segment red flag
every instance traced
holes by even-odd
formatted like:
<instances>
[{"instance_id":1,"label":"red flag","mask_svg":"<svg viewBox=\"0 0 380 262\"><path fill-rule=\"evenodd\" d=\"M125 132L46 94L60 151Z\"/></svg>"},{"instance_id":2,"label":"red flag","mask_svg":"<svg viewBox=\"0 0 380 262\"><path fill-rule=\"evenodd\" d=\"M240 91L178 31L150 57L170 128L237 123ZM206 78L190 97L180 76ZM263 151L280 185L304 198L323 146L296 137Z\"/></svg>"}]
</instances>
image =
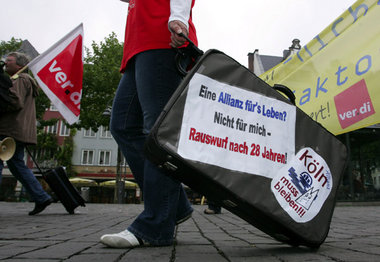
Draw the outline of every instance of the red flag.
<instances>
[{"instance_id":1,"label":"red flag","mask_svg":"<svg viewBox=\"0 0 380 262\"><path fill-rule=\"evenodd\" d=\"M82 90L83 66L83 24L81 24L73 30L45 52L36 58L28 64L29 69L31 70L41 88L70 125L78 121L80 112L80 105Z\"/></svg>"}]
</instances>

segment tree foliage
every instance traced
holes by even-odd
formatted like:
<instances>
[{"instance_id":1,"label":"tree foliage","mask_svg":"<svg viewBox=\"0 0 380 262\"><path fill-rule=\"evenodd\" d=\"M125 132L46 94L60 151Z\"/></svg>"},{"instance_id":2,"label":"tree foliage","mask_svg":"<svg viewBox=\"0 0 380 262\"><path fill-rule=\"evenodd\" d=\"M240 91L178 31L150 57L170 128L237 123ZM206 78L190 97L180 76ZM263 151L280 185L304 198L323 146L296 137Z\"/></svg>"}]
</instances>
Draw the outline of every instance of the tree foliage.
<instances>
[{"instance_id":1,"label":"tree foliage","mask_svg":"<svg viewBox=\"0 0 380 262\"><path fill-rule=\"evenodd\" d=\"M123 52L123 44L118 41L116 34L113 32L100 43L93 42L90 48L85 47L85 57L84 66L80 121L72 126L74 128L91 128L96 132L100 125L107 126L109 122L109 117L103 116L103 112L112 104L112 100L121 77L119 70ZM36 100L37 119L40 124L40 128L52 124L43 120L43 114L50 105L49 98L40 90L39 95ZM11 41L0 41L0 55L3 56L12 51L16 51L21 47L22 39L16 39L12 37Z\"/></svg>"},{"instance_id":2,"label":"tree foliage","mask_svg":"<svg viewBox=\"0 0 380 262\"><path fill-rule=\"evenodd\" d=\"M8 54L8 53L16 51L21 47L22 41L21 39L15 39L13 36L10 41L5 41L1 40L0 43L0 57L2 57Z\"/></svg>"},{"instance_id":3,"label":"tree foliage","mask_svg":"<svg viewBox=\"0 0 380 262\"><path fill-rule=\"evenodd\" d=\"M109 116L103 116L103 112L111 105L117 87L121 77L119 72L119 68L123 52L123 44L118 41L115 33L112 33L98 44L93 42L91 46L92 50L85 47L85 56L83 78L80 121L71 126L70 136L65 139L62 146L58 146L56 134L46 133L43 128L57 123L58 119L43 120L43 115L50 105L50 101L40 88L39 95L36 99L36 110L39 130L37 139L38 141L37 145L32 148L37 156L38 160L48 165L56 166L61 165L65 166L68 174L72 176L71 159L74 147L73 138L75 134L75 128L83 128L87 129L91 128L96 132L100 126L108 126L109 122ZM1 57L12 51L17 51L20 47L23 40L13 38L9 41L0 41L0 53Z\"/></svg>"},{"instance_id":4,"label":"tree foliage","mask_svg":"<svg viewBox=\"0 0 380 262\"><path fill-rule=\"evenodd\" d=\"M70 135L65 138L63 142L63 145L58 148L58 153L56 157L58 162L58 165L66 167L66 171L69 176L72 176L74 173L72 168L72 164L71 159L73 154L74 148L74 144L73 137L74 137L76 133L76 129L70 129Z\"/></svg>"},{"instance_id":5,"label":"tree foliage","mask_svg":"<svg viewBox=\"0 0 380 262\"><path fill-rule=\"evenodd\" d=\"M91 44L92 50L85 48L86 54L85 59L83 81L82 97L81 102L81 111L79 124L75 124L74 127L87 129L91 128L96 132L101 125L108 126L109 122L109 117L102 115L108 106L111 106L115 92L121 77L119 70L123 52L123 45L117 40L115 32L111 34L98 44L94 42Z\"/></svg>"},{"instance_id":6,"label":"tree foliage","mask_svg":"<svg viewBox=\"0 0 380 262\"><path fill-rule=\"evenodd\" d=\"M47 122L43 120L43 116L46 111L50 106L51 103L49 99L42 90L43 89L39 89L38 92L39 95L36 98L36 103L35 101L36 107L36 117L39 122L41 127L51 125L48 123L44 123Z\"/></svg>"},{"instance_id":7,"label":"tree foliage","mask_svg":"<svg viewBox=\"0 0 380 262\"><path fill-rule=\"evenodd\" d=\"M74 173L71 160L73 154L74 148L74 143L73 138L76 133L76 129L70 129L70 135L65 138L62 145L58 145L57 136L56 134L43 132L38 132L37 138L38 142L37 144L29 147L33 152L33 154L40 166L44 169L50 168L54 168L58 166L62 166L66 167L66 173L71 177ZM57 121L56 119L51 121Z\"/></svg>"}]
</instances>

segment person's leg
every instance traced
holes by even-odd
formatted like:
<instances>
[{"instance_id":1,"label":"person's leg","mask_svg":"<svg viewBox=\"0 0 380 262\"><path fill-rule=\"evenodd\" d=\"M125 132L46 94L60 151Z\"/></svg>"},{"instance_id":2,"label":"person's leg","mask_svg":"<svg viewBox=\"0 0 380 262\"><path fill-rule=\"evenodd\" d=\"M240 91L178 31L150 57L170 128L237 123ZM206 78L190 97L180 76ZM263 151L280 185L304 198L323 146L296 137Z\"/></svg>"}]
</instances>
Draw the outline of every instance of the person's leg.
<instances>
[{"instance_id":1,"label":"person's leg","mask_svg":"<svg viewBox=\"0 0 380 262\"><path fill-rule=\"evenodd\" d=\"M190 218L192 214L193 210L190 206L187 195L183 187L181 185L181 188L179 198L179 203L177 207L176 218L176 223L177 225L184 222ZM185 204L180 204L183 203Z\"/></svg>"},{"instance_id":2,"label":"person's leg","mask_svg":"<svg viewBox=\"0 0 380 262\"><path fill-rule=\"evenodd\" d=\"M0 185L1 187L2 179L2 172L4 165L2 160L0 158Z\"/></svg>"},{"instance_id":3,"label":"person's leg","mask_svg":"<svg viewBox=\"0 0 380 262\"><path fill-rule=\"evenodd\" d=\"M4 164L3 160L0 159L0 186L2 182L2 173L4 166ZM6 138L6 136L0 135L0 141L1 141Z\"/></svg>"},{"instance_id":4,"label":"person's leg","mask_svg":"<svg viewBox=\"0 0 380 262\"><path fill-rule=\"evenodd\" d=\"M176 218L181 218L191 213L192 209L183 189L179 181L173 180L149 161L145 159L144 174L144 210L128 229L137 236L145 240L154 245L170 245L173 241L174 229L176 222ZM173 93L180 83L181 79L177 71L174 58L175 54L174 50L166 49L168 50L153 50L141 53L136 56L136 75L135 73L138 94L144 117L144 133L148 134L162 110ZM183 214L177 214L178 211L183 212Z\"/></svg>"},{"instance_id":5,"label":"person's leg","mask_svg":"<svg viewBox=\"0 0 380 262\"><path fill-rule=\"evenodd\" d=\"M147 135L143 131L143 116L137 92L135 76L135 59L133 58L129 62L125 72L123 75L116 92L112 107L110 126L111 133L116 141L128 164L131 169L132 173L140 188L144 193L144 168L145 158L143 152L143 146ZM107 246L119 248L137 246L143 244L142 240L137 238L136 236L127 230L121 231L123 232L102 235L100 241Z\"/></svg>"},{"instance_id":6,"label":"person's leg","mask_svg":"<svg viewBox=\"0 0 380 262\"><path fill-rule=\"evenodd\" d=\"M169 245L173 242L174 230L176 223L176 219L182 219L191 214L192 210L180 183L171 179L144 157L143 146L146 137L167 102L181 80L176 69L174 61L174 50L151 50L139 54L130 62L118 88L113 107L111 121L111 131L126 157L135 177L143 191L144 201L144 210L128 228L129 229L116 234L102 235L101 242L112 247L127 247L141 244L141 239L153 245Z\"/></svg>"},{"instance_id":7,"label":"person's leg","mask_svg":"<svg viewBox=\"0 0 380 262\"><path fill-rule=\"evenodd\" d=\"M207 214L220 214L221 212L221 206L217 205L216 203L211 200L208 200L208 208L204 210L204 213Z\"/></svg>"},{"instance_id":8,"label":"person's leg","mask_svg":"<svg viewBox=\"0 0 380 262\"><path fill-rule=\"evenodd\" d=\"M46 193L39 182L34 175L30 169L25 165L24 158L24 146L22 143L16 142L16 150L12 158L7 161L7 165L12 174L17 180L21 182L21 183L25 189L29 194L35 203L35 209L28 214L30 215L34 215L39 213L44 210L47 206L53 202L51 196Z\"/></svg>"},{"instance_id":9,"label":"person's leg","mask_svg":"<svg viewBox=\"0 0 380 262\"><path fill-rule=\"evenodd\" d=\"M25 164L24 159L24 145L18 142L16 144L16 150L14 155L11 159L7 161L7 165L9 169L15 178L20 181L33 200L38 204L45 202L51 198L43 189L41 185L32 172Z\"/></svg>"},{"instance_id":10,"label":"person's leg","mask_svg":"<svg viewBox=\"0 0 380 262\"><path fill-rule=\"evenodd\" d=\"M145 158L142 151L146 136L143 131L143 116L137 92L135 80L135 62L133 58L129 63L127 68L119 84L113 103L110 124L110 130L120 149L126 159L137 182L141 190L143 190L144 178L144 164Z\"/></svg>"}]
</instances>

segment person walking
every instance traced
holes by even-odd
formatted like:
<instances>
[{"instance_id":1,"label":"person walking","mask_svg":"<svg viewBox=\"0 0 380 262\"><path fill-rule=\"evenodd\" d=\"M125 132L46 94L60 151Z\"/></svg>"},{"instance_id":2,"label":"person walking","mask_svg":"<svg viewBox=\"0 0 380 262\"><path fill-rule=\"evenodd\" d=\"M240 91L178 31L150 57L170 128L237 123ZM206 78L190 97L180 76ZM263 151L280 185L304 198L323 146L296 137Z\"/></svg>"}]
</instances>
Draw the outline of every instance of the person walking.
<instances>
[{"instance_id":1,"label":"person walking","mask_svg":"<svg viewBox=\"0 0 380 262\"><path fill-rule=\"evenodd\" d=\"M110 124L110 130L126 159L138 184L143 191L144 201L144 209L128 228L120 233L102 235L99 241L109 247L125 248L148 244L152 246L164 246L173 244L175 226L191 217L193 211L181 183L172 179L144 157L143 146L147 135L169 99L182 80L175 63L176 48L184 47L186 39L180 36L181 33L188 36L190 40L197 44L196 32L191 15L194 0L130 0L129 4L125 36L123 58L121 65L122 78L117 89L112 108Z\"/></svg>"},{"instance_id":2,"label":"person walking","mask_svg":"<svg viewBox=\"0 0 380 262\"><path fill-rule=\"evenodd\" d=\"M217 214L221 214L221 208L222 210L221 206L217 205L216 203L211 200L208 200L208 207L204 210L204 214L211 215Z\"/></svg>"},{"instance_id":3,"label":"person walking","mask_svg":"<svg viewBox=\"0 0 380 262\"><path fill-rule=\"evenodd\" d=\"M5 64L5 70L8 75L12 77L12 85L9 89L10 97L10 103L6 112L0 112L0 141L6 137L12 137L16 142L16 149L12 158L6 161L8 167L12 174L23 186L29 194L35 203L34 209L28 215L35 215L43 211L49 205L53 202L52 197L44 191L41 185L32 172L24 163L24 154L25 146L29 144L36 144L37 142L35 99L38 94L38 86L34 79L27 73L22 73L15 75L18 71L29 63L29 59L24 53L12 52L6 57ZM0 159L0 183L4 162Z\"/></svg>"}]
</instances>

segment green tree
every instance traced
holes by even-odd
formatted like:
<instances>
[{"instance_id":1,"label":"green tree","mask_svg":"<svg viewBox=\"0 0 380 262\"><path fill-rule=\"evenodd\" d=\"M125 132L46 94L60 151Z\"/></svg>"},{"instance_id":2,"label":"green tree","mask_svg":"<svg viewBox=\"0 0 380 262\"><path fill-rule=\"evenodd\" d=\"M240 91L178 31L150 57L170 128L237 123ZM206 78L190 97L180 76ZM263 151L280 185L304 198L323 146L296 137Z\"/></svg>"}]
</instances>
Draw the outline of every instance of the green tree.
<instances>
[{"instance_id":1,"label":"green tree","mask_svg":"<svg viewBox=\"0 0 380 262\"><path fill-rule=\"evenodd\" d=\"M108 126L109 120L110 118L102 115L108 106L111 106L112 100L121 77L119 70L123 52L123 44L118 41L115 33L113 31L111 34L98 44L94 42L91 44L92 50L85 48L86 54L85 58L82 95L81 104L81 111L79 124L73 126L78 128L82 127L86 129L92 128L94 131L98 131L99 126Z\"/></svg>"},{"instance_id":2,"label":"green tree","mask_svg":"<svg viewBox=\"0 0 380 262\"><path fill-rule=\"evenodd\" d=\"M15 39L13 36L10 41L5 41L1 40L0 43L0 57L2 57L6 55L11 52L17 51L21 46L23 40L19 39Z\"/></svg>"},{"instance_id":3,"label":"green tree","mask_svg":"<svg viewBox=\"0 0 380 262\"><path fill-rule=\"evenodd\" d=\"M66 167L66 171L69 176L73 176L72 164L71 160L73 153L74 149L74 145L73 138L74 137L76 133L76 129L71 129L70 131L70 135L64 139L63 145L58 148L58 155L56 156L58 163L58 165Z\"/></svg>"},{"instance_id":4,"label":"green tree","mask_svg":"<svg viewBox=\"0 0 380 262\"><path fill-rule=\"evenodd\" d=\"M66 138L62 146L58 146L56 134L48 134L44 132L44 127L56 124L58 119L43 120L44 113L50 105L50 101L41 89L36 100L36 107L38 124L38 144L33 148L38 157L38 160L46 163L54 162L53 165L62 165L66 167L67 173L72 175L71 164L71 159L74 145L73 141L73 137L75 133L75 128L83 128L87 129L91 128L96 132L100 126L108 126L109 121L109 117L102 115L107 107L111 105L115 92L121 77L119 70L120 63L122 59L123 49L123 44L118 41L115 33L113 32L98 44L93 42L91 46L92 50L85 47L85 56L83 78L80 121L71 126L70 136ZM0 54L5 54L13 51L17 51L20 47L22 40L12 38L10 42L1 41L0 46Z\"/></svg>"},{"instance_id":5,"label":"green tree","mask_svg":"<svg viewBox=\"0 0 380 262\"><path fill-rule=\"evenodd\" d=\"M38 122L39 120L40 125L38 126L39 128L45 126L50 125L49 123L45 124L46 121L43 120L43 116L46 111L50 106L51 103L49 99L41 89L38 90L39 95L36 98L36 103L35 101L36 107L36 117Z\"/></svg>"}]
</instances>

